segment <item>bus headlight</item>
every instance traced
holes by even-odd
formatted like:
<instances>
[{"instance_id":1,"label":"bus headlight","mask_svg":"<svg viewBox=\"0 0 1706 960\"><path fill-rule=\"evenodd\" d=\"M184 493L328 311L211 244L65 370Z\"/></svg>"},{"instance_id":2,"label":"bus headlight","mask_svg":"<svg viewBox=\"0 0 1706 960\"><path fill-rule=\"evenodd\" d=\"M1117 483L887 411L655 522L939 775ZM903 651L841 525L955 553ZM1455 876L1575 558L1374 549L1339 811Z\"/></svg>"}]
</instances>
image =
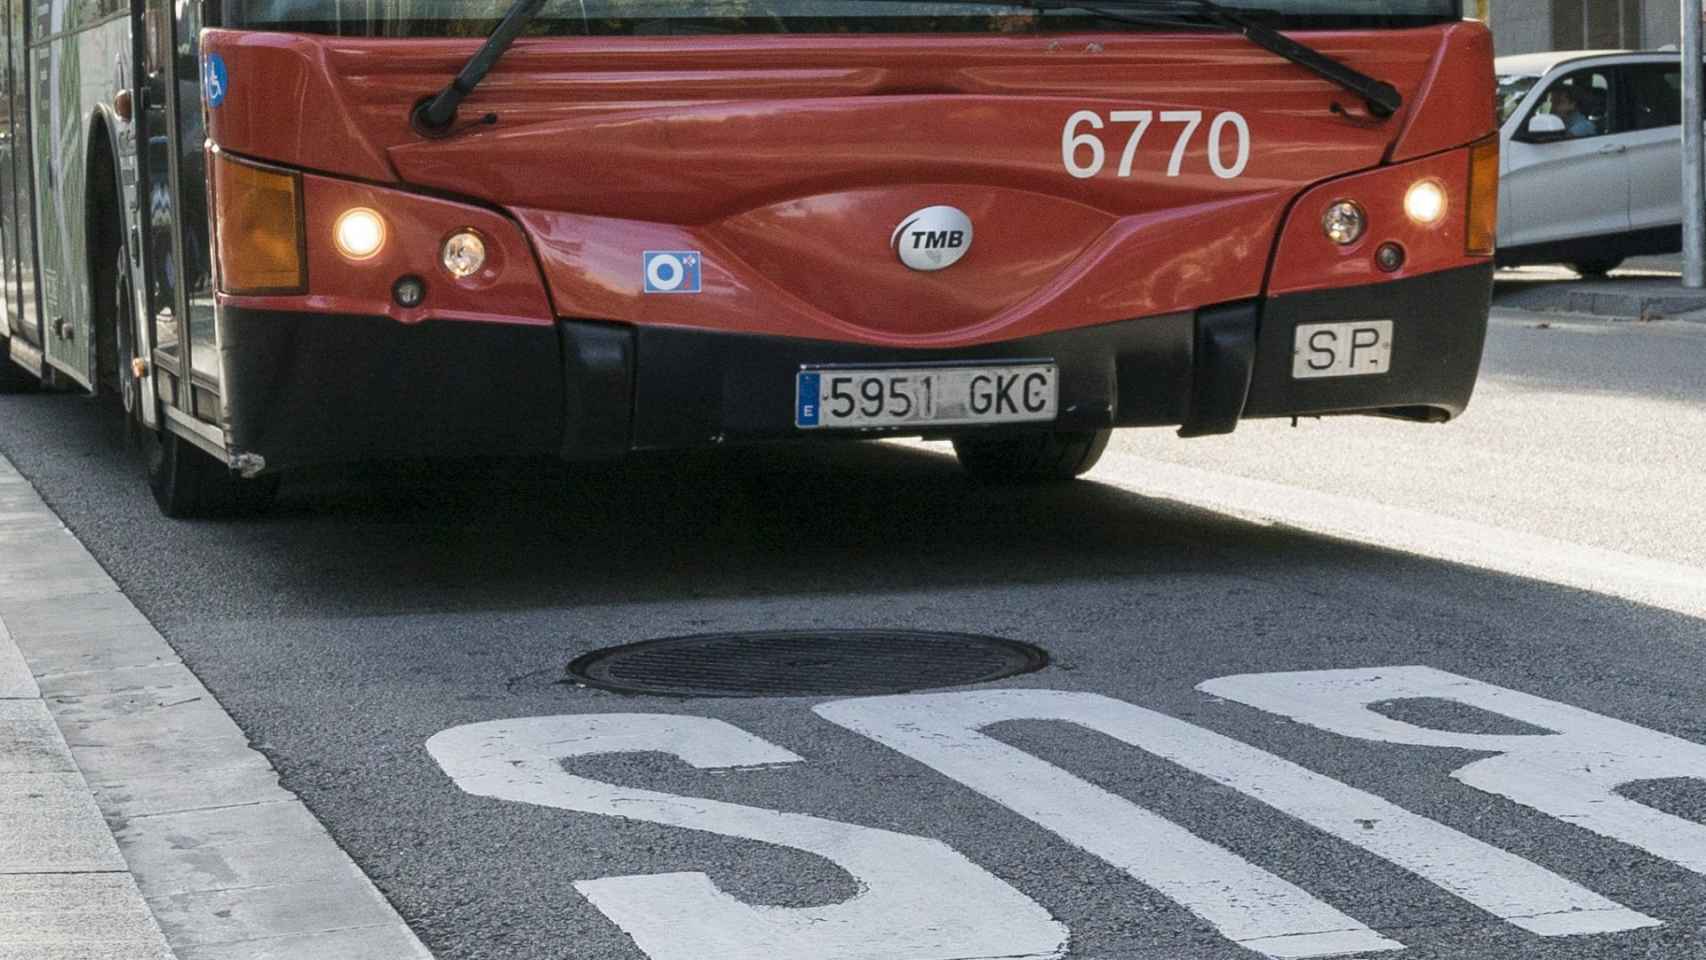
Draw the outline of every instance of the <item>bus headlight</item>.
<instances>
[{"instance_id":1,"label":"bus headlight","mask_svg":"<svg viewBox=\"0 0 1706 960\"><path fill-rule=\"evenodd\" d=\"M1361 207L1354 202L1341 200L1331 205L1323 216L1322 225L1326 236L1335 243L1342 245L1350 245L1360 239L1366 228L1366 217Z\"/></svg>"},{"instance_id":2,"label":"bus headlight","mask_svg":"<svg viewBox=\"0 0 1706 960\"><path fill-rule=\"evenodd\" d=\"M486 260L486 249L483 239L476 233L470 230L462 230L453 235L446 241L442 253L442 262L445 269L453 276L459 279L465 279L475 275L484 267Z\"/></svg>"},{"instance_id":3,"label":"bus headlight","mask_svg":"<svg viewBox=\"0 0 1706 960\"><path fill-rule=\"evenodd\" d=\"M340 254L352 261L364 261L373 258L383 248L386 238L386 229L384 221L378 213L370 209L357 207L346 211L338 217L334 225L334 243Z\"/></svg>"},{"instance_id":4,"label":"bus headlight","mask_svg":"<svg viewBox=\"0 0 1706 960\"><path fill-rule=\"evenodd\" d=\"M1434 180L1423 180L1417 182L1410 187L1405 195L1404 206L1406 214L1419 225L1430 226L1437 224L1443 219L1446 211L1446 197L1443 187Z\"/></svg>"}]
</instances>

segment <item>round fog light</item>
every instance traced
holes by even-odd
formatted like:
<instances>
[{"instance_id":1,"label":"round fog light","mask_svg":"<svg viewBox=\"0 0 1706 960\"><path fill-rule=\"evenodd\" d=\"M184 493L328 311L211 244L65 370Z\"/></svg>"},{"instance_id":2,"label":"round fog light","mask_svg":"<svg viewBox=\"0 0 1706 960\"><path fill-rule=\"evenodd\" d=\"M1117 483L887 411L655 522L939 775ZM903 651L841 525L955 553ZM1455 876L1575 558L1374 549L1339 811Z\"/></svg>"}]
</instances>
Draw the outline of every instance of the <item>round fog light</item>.
<instances>
[{"instance_id":1,"label":"round fog light","mask_svg":"<svg viewBox=\"0 0 1706 960\"><path fill-rule=\"evenodd\" d=\"M424 281L419 277L410 275L400 278L393 287L393 294L395 302L402 307L411 309L420 306L424 301L426 289Z\"/></svg>"},{"instance_id":2,"label":"round fog light","mask_svg":"<svg viewBox=\"0 0 1706 960\"><path fill-rule=\"evenodd\" d=\"M1435 181L1425 180L1416 183L1410 187L1405 196L1404 205L1406 213L1412 220L1421 225L1435 225L1443 219L1446 209L1446 197L1443 187Z\"/></svg>"},{"instance_id":3,"label":"round fog light","mask_svg":"<svg viewBox=\"0 0 1706 960\"><path fill-rule=\"evenodd\" d=\"M459 279L465 279L476 274L484 267L486 260L486 249L482 238L476 233L470 230L464 230L452 235L445 243L442 254L442 263L446 270L453 276Z\"/></svg>"},{"instance_id":4,"label":"round fog light","mask_svg":"<svg viewBox=\"0 0 1706 960\"><path fill-rule=\"evenodd\" d=\"M1323 217L1322 224L1326 236L1335 243L1342 245L1348 245L1356 242L1363 234L1366 227L1366 217L1361 207L1352 201L1338 201L1328 208Z\"/></svg>"},{"instance_id":5,"label":"round fog light","mask_svg":"<svg viewBox=\"0 0 1706 960\"><path fill-rule=\"evenodd\" d=\"M1402 247L1395 243L1388 242L1381 245L1377 248L1375 256L1376 264L1380 269L1386 272L1394 272L1403 266L1405 259L1405 253Z\"/></svg>"},{"instance_id":6,"label":"round fog light","mask_svg":"<svg viewBox=\"0 0 1706 960\"><path fill-rule=\"evenodd\" d=\"M386 232L384 221L378 213L368 208L353 208L340 215L334 225L334 243L339 252L348 259L355 261L365 261L375 256L384 247Z\"/></svg>"}]
</instances>

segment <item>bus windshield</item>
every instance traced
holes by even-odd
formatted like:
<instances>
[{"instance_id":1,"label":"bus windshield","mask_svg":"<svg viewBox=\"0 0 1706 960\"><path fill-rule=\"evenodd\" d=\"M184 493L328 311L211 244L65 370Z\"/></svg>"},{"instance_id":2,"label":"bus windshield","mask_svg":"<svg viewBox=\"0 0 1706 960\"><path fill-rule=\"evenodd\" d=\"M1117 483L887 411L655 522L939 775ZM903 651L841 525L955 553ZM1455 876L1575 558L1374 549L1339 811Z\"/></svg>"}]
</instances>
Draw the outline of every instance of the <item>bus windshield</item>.
<instances>
[{"instance_id":1,"label":"bus windshield","mask_svg":"<svg viewBox=\"0 0 1706 960\"><path fill-rule=\"evenodd\" d=\"M550 0L529 28L532 35L602 36L755 33L1015 33L1091 29L1144 29L1142 25L1116 22L1081 10L1056 10L1042 13L1021 5L976 5L870 0ZM511 6L510 0L224 0L225 26L373 37L485 36ZM1222 4L1283 28L1409 27L1446 21L1461 16L1461 0L1222 0Z\"/></svg>"}]
</instances>

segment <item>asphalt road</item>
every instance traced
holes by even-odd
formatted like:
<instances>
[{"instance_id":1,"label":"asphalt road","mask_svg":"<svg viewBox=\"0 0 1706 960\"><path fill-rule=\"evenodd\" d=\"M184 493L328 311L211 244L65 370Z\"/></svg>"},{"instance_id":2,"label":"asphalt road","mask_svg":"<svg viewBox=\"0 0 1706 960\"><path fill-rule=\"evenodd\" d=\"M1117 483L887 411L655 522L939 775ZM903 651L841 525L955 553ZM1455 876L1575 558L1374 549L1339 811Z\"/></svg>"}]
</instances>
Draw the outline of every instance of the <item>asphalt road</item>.
<instances>
[{"instance_id":1,"label":"asphalt road","mask_svg":"<svg viewBox=\"0 0 1706 960\"><path fill-rule=\"evenodd\" d=\"M1694 958L1706 953L1706 786L1706 677L1706 622L1676 612L1133 494L1145 463L1166 461L1485 525L1705 568L1701 487L1706 326L1553 324L1503 316L1494 325L1481 393L1469 417L1441 428L1371 420L1249 425L1231 438L1183 443L1164 433L1123 436L1096 481L1048 491L980 490L935 452L893 445L727 452L582 470L547 464L399 466L298 477L273 516L256 522L173 523L159 519L107 411L71 396L0 397L0 446L107 568L442 960L635 960L652 957L994 957L954 924L997 932L1014 956L1057 934L1074 958L1172 960L1278 955L1332 929L1364 955L1402 943L1406 958ZM618 695L556 682L574 656L607 645L695 631L891 626L997 634L1046 647L1051 666L992 688L1102 695L1013 706L1012 717L1076 713L1076 720L995 718L986 736L937 731L893 701L850 710L800 698L686 700ZM1573 712L1470 685L1376 692L1378 715L1455 735L1506 735L1481 749L1382 742L1288 719L1350 696L1330 689L1259 710L1260 682L1197 688L1229 675L1355 669L1363 683L1414 681L1416 664L1591 712ZM486 763L451 736L435 760L428 738L472 723L618 713L667 715L657 738L620 737L584 719L513 725ZM827 857L741 837L737 804L940 841L942 846L845 831L761 812L745 830L786 830ZM1544 729L1559 746L1513 773L1451 776ZM687 887L589 880L702 872L728 897L693 899ZM856 908L922 876L931 891L877 917ZM1640 783L1620 788L1636 809L1581 784L1622 762ZM1344 786L1375 807L1342 836L1319 826L1343 815ZM805 909L760 911L776 939L706 918L748 916L743 904ZM531 729L558 752L529 760L516 744ZM733 747L734 731L681 718L715 718L768 743ZM737 755L684 763L695 742ZM932 700L952 728L956 710L1002 707ZM534 802L475 795L527 787ZM1294 922L1310 910L1332 923L1312 932Z\"/></svg>"}]
</instances>

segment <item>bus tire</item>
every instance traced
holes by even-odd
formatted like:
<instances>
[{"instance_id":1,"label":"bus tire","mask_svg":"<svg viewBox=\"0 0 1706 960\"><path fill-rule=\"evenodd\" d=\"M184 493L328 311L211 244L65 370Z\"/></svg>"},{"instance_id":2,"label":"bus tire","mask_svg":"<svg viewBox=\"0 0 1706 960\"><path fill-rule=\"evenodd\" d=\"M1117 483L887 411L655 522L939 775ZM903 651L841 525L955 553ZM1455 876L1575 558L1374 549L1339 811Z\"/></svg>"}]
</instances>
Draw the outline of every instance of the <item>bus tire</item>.
<instances>
[{"instance_id":1,"label":"bus tire","mask_svg":"<svg viewBox=\"0 0 1706 960\"><path fill-rule=\"evenodd\" d=\"M277 475L251 480L243 479L225 464L169 430L152 430L142 419L141 384L130 367L135 356L132 291L126 253L121 244L111 262L114 267L104 286L111 292L105 300L110 328L112 368L109 372L126 424L126 432L142 451L150 489L161 512L173 519L224 516L247 516L265 511L271 505L280 484Z\"/></svg>"},{"instance_id":2,"label":"bus tire","mask_svg":"<svg viewBox=\"0 0 1706 960\"><path fill-rule=\"evenodd\" d=\"M142 438L149 485L159 509L165 516L175 519L253 516L264 512L271 506L279 487L279 478L275 475L250 480L242 478L226 465L183 438L166 430L156 431L144 429Z\"/></svg>"},{"instance_id":3,"label":"bus tire","mask_svg":"<svg viewBox=\"0 0 1706 960\"><path fill-rule=\"evenodd\" d=\"M966 434L953 438L954 451L962 468L977 482L998 485L1055 483L1069 481L1089 471L1101 457L1111 437L1111 429L1087 432L1051 432L996 434Z\"/></svg>"}]
</instances>

